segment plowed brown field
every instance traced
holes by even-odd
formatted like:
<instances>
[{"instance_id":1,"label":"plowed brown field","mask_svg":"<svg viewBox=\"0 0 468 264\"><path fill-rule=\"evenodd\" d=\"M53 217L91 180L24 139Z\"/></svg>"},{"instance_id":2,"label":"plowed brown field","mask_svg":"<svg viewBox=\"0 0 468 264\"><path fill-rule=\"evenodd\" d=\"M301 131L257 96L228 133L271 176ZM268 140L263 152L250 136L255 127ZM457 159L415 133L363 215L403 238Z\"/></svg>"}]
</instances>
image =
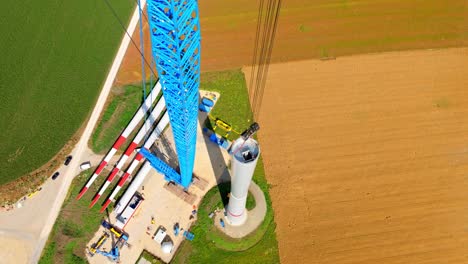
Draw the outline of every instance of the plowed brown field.
<instances>
[{"instance_id":1,"label":"plowed brown field","mask_svg":"<svg viewBox=\"0 0 468 264\"><path fill-rule=\"evenodd\" d=\"M261 129L259 133L268 181L272 184L272 195L281 259L282 263L365 264L468 263L468 48L401 52L345 57L329 61L304 61L271 65L260 119Z\"/></svg>"},{"instance_id":2,"label":"plowed brown field","mask_svg":"<svg viewBox=\"0 0 468 264\"><path fill-rule=\"evenodd\" d=\"M464 0L351 0L283 0L274 47L272 61L277 62L382 51L468 45L468 1ZM202 38L201 61L202 71L215 71L236 68L251 64L255 37L259 1L247 0L228 1L224 0L204 0L199 2L200 21ZM118 84L141 81L141 59L137 49L131 44L117 77ZM150 49L149 30L145 26L145 55L150 58ZM135 30L134 38L139 47L139 31Z\"/></svg>"}]
</instances>

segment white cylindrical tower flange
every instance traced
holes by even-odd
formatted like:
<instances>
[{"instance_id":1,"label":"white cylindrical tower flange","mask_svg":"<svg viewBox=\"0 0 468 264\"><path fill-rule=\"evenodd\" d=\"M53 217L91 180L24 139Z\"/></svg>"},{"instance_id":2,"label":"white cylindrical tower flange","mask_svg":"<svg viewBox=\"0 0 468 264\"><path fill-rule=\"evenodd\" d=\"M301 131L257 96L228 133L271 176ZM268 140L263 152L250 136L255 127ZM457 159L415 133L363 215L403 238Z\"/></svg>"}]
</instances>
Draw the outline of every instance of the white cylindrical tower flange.
<instances>
[{"instance_id":1,"label":"white cylindrical tower flange","mask_svg":"<svg viewBox=\"0 0 468 264\"><path fill-rule=\"evenodd\" d=\"M241 225L247 220L247 214L245 209L249 186L260 154L260 150L258 144L255 140L250 138L244 141L242 138L240 138L234 142L231 149L233 154L232 157L231 167L232 171L231 186L231 191L229 201L227 208L227 219L230 224L236 226Z\"/></svg>"}]
</instances>

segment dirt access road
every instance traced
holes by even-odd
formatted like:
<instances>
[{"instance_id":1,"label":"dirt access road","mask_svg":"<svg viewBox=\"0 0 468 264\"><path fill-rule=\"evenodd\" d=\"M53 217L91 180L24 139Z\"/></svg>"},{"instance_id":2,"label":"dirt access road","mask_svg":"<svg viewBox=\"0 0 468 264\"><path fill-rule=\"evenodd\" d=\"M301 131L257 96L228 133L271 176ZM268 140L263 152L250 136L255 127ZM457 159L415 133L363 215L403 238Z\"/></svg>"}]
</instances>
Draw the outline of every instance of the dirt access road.
<instances>
[{"instance_id":1,"label":"dirt access road","mask_svg":"<svg viewBox=\"0 0 468 264\"><path fill-rule=\"evenodd\" d=\"M271 193L274 207L281 263L359 264L434 263L468 263L468 107L468 48L401 52L345 57L330 61L305 61L271 65L260 121L261 127L259 138L262 146L267 178L272 185Z\"/></svg>"},{"instance_id":2,"label":"dirt access road","mask_svg":"<svg viewBox=\"0 0 468 264\"><path fill-rule=\"evenodd\" d=\"M79 175L79 163L89 159L91 154L87 146L88 141L102 111L109 93L130 41L129 37L125 35L114 60L92 113L89 119L85 129L78 143L71 153L74 157L68 167L62 166L59 170L61 174L59 179L55 181L49 180L43 185L43 190L30 200L21 208L6 212L0 212L0 250L0 262L5 261L5 263L37 263L60 210L74 176ZM130 32L134 30L138 21L138 9L135 9L133 16L128 27ZM142 5L147 1L142 0Z\"/></svg>"}]
</instances>

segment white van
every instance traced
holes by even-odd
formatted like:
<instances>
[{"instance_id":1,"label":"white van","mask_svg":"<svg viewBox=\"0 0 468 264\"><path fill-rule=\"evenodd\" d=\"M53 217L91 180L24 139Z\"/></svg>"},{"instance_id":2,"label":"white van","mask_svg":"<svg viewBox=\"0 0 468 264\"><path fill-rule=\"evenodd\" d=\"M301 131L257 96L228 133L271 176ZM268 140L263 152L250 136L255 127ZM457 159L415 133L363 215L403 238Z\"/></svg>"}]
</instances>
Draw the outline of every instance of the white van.
<instances>
[{"instance_id":1,"label":"white van","mask_svg":"<svg viewBox=\"0 0 468 264\"><path fill-rule=\"evenodd\" d=\"M83 171L88 169L91 168L91 164L88 160L88 162L85 162L80 165L80 169Z\"/></svg>"}]
</instances>

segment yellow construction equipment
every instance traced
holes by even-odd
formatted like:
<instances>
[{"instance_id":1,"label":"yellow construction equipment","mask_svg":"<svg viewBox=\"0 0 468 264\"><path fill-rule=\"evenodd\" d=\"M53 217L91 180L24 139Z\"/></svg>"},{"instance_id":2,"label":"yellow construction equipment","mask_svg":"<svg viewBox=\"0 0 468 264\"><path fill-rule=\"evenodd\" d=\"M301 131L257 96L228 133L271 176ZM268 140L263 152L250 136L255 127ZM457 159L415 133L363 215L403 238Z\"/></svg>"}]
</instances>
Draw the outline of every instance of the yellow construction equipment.
<instances>
[{"instance_id":1,"label":"yellow construction equipment","mask_svg":"<svg viewBox=\"0 0 468 264\"><path fill-rule=\"evenodd\" d=\"M232 127L228 124L220 119L216 119L215 123L216 125L216 127L220 127L221 128L227 132L231 132L232 131Z\"/></svg>"},{"instance_id":2,"label":"yellow construction equipment","mask_svg":"<svg viewBox=\"0 0 468 264\"><path fill-rule=\"evenodd\" d=\"M205 96L205 97L213 101L217 100L216 99L216 95L211 93L206 95Z\"/></svg>"},{"instance_id":3,"label":"yellow construction equipment","mask_svg":"<svg viewBox=\"0 0 468 264\"><path fill-rule=\"evenodd\" d=\"M123 231L119 230L119 229L114 227L113 225L108 222L104 220L103 220L101 224L102 224L103 228L104 227L113 233L116 237L117 238L121 237L124 233Z\"/></svg>"},{"instance_id":4,"label":"yellow construction equipment","mask_svg":"<svg viewBox=\"0 0 468 264\"><path fill-rule=\"evenodd\" d=\"M104 232L104 233L98 241L98 242L92 245L89 251L93 254L95 254L97 250L101 247L104 242L108 239L109 235L107 232Z\"/></svg>"},{"instance_id":5,"label":"yellow construction equipment","mask_svg":"<svg viewBox=\"0 0 468 264\"><path fill-rule=\"evenodd\" d=\"M113 227L109 229L112 233L114 233L117 238L119 238L123 233L120 232Z\"/></svg>"},{"instance_id":6,"label":"yellow construction equipment","mask_svg":"<svg viewBox=\"0 0 468 264\"><path fill-rule=\"evenodd\" d=\"M214 123L212 129L215 133L225 138L227 138L231 133L235 133L236 135L240 135L240 133L235 130L234 130L232 126L226 122L218 118L211 116L213 115L208 114L208 118L210 119L210 123ZM222 130L222 132L216 130L218 128Z\"/></svg>"}]
</instances>

